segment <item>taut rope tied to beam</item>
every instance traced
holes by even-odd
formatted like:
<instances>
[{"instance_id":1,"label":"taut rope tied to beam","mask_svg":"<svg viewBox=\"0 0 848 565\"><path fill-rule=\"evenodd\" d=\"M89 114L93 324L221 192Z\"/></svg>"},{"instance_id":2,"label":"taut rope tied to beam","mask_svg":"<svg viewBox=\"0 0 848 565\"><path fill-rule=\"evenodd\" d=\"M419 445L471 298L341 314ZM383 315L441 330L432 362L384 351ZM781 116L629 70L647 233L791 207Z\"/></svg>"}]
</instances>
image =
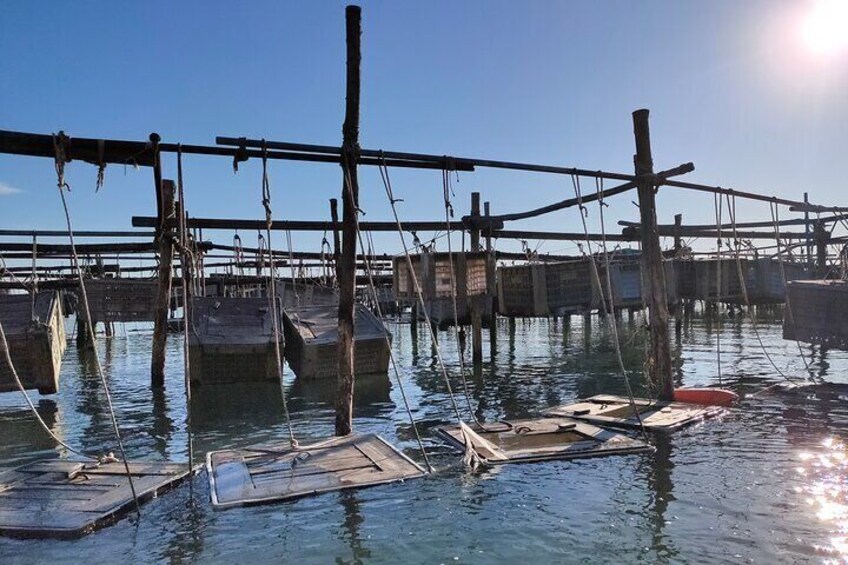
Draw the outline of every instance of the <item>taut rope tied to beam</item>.
<instances>
[{"instance_id":1,"label":"taut rope tied to beam","mask_svg":"<svg viewBox=\"0 0 848 565\"><path fill-rule=\"evenodd\" d=\"M610 273L611 269L609 255L607 250L603 209L605 205L603 201L603 181L596 180L596 199L599 204L600 223L605 264L607 289L609 301L605 298L589 236L586 219L588 212L583 202L579 176L572 175L571 180L580 213L581 221L586 239L590 269L594 282L600 290L602 311L607 312L607 303L610 307L610 311L606 318L613 336L617 360L621 374L624 380L631 408L639 424L641 432L646 441L649 442L649 437L641 417L623 360L617 325L614 313L614 301Z\"/></svg>"},{"instance_id":2,"label":"taut rope tied to beam","mask_svg":"<svg viewBox=\"0 0 848 565\"><path fill-rule=\"evenodd\" d=\"M186 400L186 416L185 421L188 443L188 450L189 470L194 468L193 449L192 418L192 410L191 371L189 349L189 327L193 327L193 318L189 292L190 270L193 260L188 248L187 223L187 213L185 200L182 167L182 147L179 143L177 150L177 181L179 204L179 236L181 251L182 296L183 312L184 381Z\"/></svg>"},{"instance_id":3,"label":"taut rope tied to beam","mask_svg":"<svg viewBox=\"0 0 848 565\"><path fill-rule=\"evenodd\" d=\"M90 308L82 271L80 267L79 260L76 250L70 216L64 192L65 189L71 190L65 179L64 168L67 158L66 147L68 139L62 131L53 136L54 154L54 163L57 175L57 184L65 216L72 254L72 262L77 274L85 317L87 329L91 343L95 344L96 337L93 324L91 320ZM96 348L92 350L96 371L103 386L111 421L134 501L136 512L140 516L140 506L133 479L129 466L120 430L115 413L110 390L103 371Z\"/></svg>"},{"instance_id":4,"label":"taut rope tied to beam","mask_svg":"<svg viewBox=\"0 0 848 565\"><path fill-rule=\"evenodd\" d=\"M452 407L456 416L466 448L464 460L465 465L473 470L483 464L473 448L473 444L469 436L470 429L463 421L443 359L438 341L434 333L432 324L415 271L397 210L397 203L403 200L395 198L385 159L381 154L379 168L385 191L391 207L405 258L409 274L413 284L414 291L417 297L420 310L424 315L426 323L429 329L431 343L434 349L439 367L442 374Z\"/></svg>"},{"instance_id":5,"label":"taut rope tied to beam","mask_svg":"<svg viewBox=\"0 0 848 565\"><path fill-rule=\"evenodd\" d=\"M716 309L716 321L717 369L719 386L722 386L721 357L721 310L720 305L722 282L721 272L722 258L722 241L721 236L722 214L722 201L720 193L714 195L715 214L717 230L717 248L716 252L717 256L716 267L716 299L715 303ZM740 269L740 282L742 279L742 274Z\"/></svg>"},{"instance_id":6,"label":"taut rope tied to beam","mask_svg":"<svg viewBox=\"0 0 848 565\"><path fill-rule=\"evenodd\" d=\"M770 211L774 226L777 249L778 261L785 292L785 306L790 323L794 328L794 314L791 307L788 285L782 255L782 248L780 236L779 221L779 212L777 203L770 203ZM811 379L815 380L815 374L812 369L805 356L800 341L795 339L799 352L799 354Z\"/></svg>"},{"instance_id":7,"label":"taut rope tied to beam","mask_svg":"<svg viewBox=\"0 0 848 565\"><path fill-rule=\"evenodd\" d=\"M272 318L274 338L274 349L285 419L291 447L297 447L298 443L294 435L286 396L283 371L283 363L280 348L280 338L279 317L276 293L276 272L271 235L272 231L273 218L271 206L271 197L270 184L267 166L267 148L263 139L262 154L262 204L265 210L266 222L266 236L270 266L268 278L268 293Z\"/></svg>"}]
</instances>

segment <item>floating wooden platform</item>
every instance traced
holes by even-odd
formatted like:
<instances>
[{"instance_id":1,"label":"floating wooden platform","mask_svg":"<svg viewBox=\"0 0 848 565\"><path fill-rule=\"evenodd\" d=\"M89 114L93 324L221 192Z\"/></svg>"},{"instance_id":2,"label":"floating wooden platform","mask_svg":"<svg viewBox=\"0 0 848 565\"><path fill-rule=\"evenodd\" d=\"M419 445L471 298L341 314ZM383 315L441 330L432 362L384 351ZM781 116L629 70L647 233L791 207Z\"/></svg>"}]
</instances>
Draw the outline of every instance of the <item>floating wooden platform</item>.
<instances>
[{"instance_id":1,"label":"floating wooden platform","mask_svg":"<svg viewBox=\"0 0 848 565\"><path fill-rule=\"evenodd\" d=\"M124 465L121 461L99 465L63 460L44 460L0 473L0 534L14 537L37 538L77 538L115 522L135 508ZM146 501L171 488L189 476L190 470L187 465L158 462L136 462L129 465L140 501Z\"/></svg>"},{"instance_id":2,"label":"floating wooden platform","mask_svg":"<svg viewBox=\"0 0 848 565\"><path fill-rule=\"evenodd\" d=\"M27 294L7 295L0 295L0 319L9 344L10 354L19 377L25 389L36 389L42 394L55 394L58 390L61 363L66 347L66 338L62 308L62 300L57 292L42 292L37 295L33 309L32 296ZM0 358L0 392L18 391L18 387L4 358Z\"/></svg>"},{"instance_id":3,"label":"floating wooden platform","mask_svg":"<svg viewBox=\"0 0 848 565\"><path fill-rule=\"evenodd\" d=\"M473 448L485 465L495 465L560 460L639 453L652 450L651 446L638 440L585 423L566 418L546 418L504 422L488 425L482 428L476 424L465 426L466 435L470 438ZM462 430L457 426L438 428L437 433L458 451L465 451L465 445Z\"/></svg>"},{"instance_id":4,"label":"floating wooden platform","mask_svg":"<svg viewBox=\"0 0 848 565\"><path fill-rule=\"evenodd\" d=\"M422 477L426 474L421 467L377 435L369 434L333 438L313 445L303 446L293 449L287 445L256 446L243 449L218 451L207 454L207 470L211 488L212 504L215 509L279 502L320 493L371 486Z\"/></svg>"},{"instance_id":5,"label":"floating wooden platform","mask_svg":"<svg viewBox=\"0 0 848 565\"><path fill-rule=\"evenodd\" d=\"M285 312L286 344L285 357L294 372L298 377L307 379L336 378L338 373L337 363L338 351L338 309L334 306L313 306L297 309L290 309ZM354 348L355 374L387 373L390 356L389 344L386 338L391 337L388 331L376 317L362 305L356 305L355 311Z\"/></svg>"},{"instance_id":6,"label":"floating wooden platform","mask_svg":"<svg viewBox=\"0 0 848 565\"><path fill-rule=\"evenodd\" d=\"M189 348L192 382L200 384L211 384L271 380L279 379L274 348L273 318L268 298L204 297L192 297L192 323L189 329ZM280 348L284 347L282 320L280 320ZM281 305L277 311L281 316L282 310Z\"/></svg>"},{"instance_id":7,"label":"floating wooden platform","mask_svg":"<svg viewBox=\"0 0 848 565\"><path fill-rule=\"evenodd\" d=\"M639 422L628 398L611 395L597 395L571 404L555 407L545 411L546 415L572 418L604 426L633 429L639 428ZM716 406L707 406L676 402L659 401L636 398L635 403L645 428L652 431L670 432L680 428L723 413L726 409Z\"/></svg>"}]
</instances>

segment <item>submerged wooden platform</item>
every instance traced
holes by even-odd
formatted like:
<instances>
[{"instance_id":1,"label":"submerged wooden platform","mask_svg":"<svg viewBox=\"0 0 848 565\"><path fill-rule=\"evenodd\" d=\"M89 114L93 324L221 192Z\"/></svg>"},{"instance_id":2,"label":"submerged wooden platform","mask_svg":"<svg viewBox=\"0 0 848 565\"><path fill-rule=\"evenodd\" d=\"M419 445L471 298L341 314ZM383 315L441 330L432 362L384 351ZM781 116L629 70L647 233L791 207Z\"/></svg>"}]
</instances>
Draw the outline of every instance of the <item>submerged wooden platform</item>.
<instances>
[{"instance_id":1,"label":"submerged wooden platform","mask_svg":"<svg viewBox=\"0 0 848 565\"><path fill-rule=\"evenodd\" d=\"M207 453L207 470L211 488L212 504L215 509L279 502L320 493L371 486L422 477L427 473L421 467L377 435L369 434L333 438L313 445L301 446L294 449L288 446L268 445Z\"/></svg>"},{"instance_id":2,"label":"submerged wooden platform","mask_svg":"<svg viewBox=\"0 0 848 565\"><path fill-rule=\"evenodd\" d=\"M486 425L485 429L476 424L464 426L466 435L470 440L473 448L485 465L495 465L571 459L638 453L653 450L651 446L638 440L585 423L566 418L549 418L521 420ZM459 425L438 428L437 433L458 451L465 451L463 432Z\"/></svg>"},{"instance_id":3,"label":"submerged wooden platform","mask_svg":"<svg viewBox=\"0 0 848 565\"><path fill-rule=\"evenodd\" d=\"M571 404L555 407L545 411L546 415L572 418L598 425L632 429L639 428L639 421L629 399L625 397L610 395L597 395ZM635 404L645 428L652 431L669 432L714 416L724 413L725 409L718 406L707 406L678 402L659 401L640 398L635 398Z\"/></svg>"},{"instance_id":4,"label":"submerged wooden platform","mask_svg":"<svg viewBox=\"0 0 848 565\"><path fill-rule=\"evenodd\" d=\"M127 513L134 511L134 504L123 462L115 462L96 466L88 463L54 459L36 462L0 473L0 534L13 537L36 538L77 538L115 522ZM139 500L143 502L176 485L189 476L190 470L187 465L159 462L137 462L129 464Z\"/></svg>"}]
</instances>

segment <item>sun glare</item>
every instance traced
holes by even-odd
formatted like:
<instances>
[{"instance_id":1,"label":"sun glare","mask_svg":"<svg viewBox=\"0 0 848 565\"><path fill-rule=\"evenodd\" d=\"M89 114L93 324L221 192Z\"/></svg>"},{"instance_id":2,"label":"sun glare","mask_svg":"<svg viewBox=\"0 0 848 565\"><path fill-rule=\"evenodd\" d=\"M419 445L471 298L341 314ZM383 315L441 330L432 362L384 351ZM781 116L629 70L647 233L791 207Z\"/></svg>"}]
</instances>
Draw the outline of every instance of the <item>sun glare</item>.
<instances>
[{"instance_id":1,"label":"sun glare","mask_svg":"<svg viewBox=\"0 0 848 565\"><path fill-rule=\"evenodd\" d=\"M839 52L848 51L848 0L817 0L803 23L802 33L807 44L814 52L825 55L835 54Z\"/></svg>"}]
</instances>

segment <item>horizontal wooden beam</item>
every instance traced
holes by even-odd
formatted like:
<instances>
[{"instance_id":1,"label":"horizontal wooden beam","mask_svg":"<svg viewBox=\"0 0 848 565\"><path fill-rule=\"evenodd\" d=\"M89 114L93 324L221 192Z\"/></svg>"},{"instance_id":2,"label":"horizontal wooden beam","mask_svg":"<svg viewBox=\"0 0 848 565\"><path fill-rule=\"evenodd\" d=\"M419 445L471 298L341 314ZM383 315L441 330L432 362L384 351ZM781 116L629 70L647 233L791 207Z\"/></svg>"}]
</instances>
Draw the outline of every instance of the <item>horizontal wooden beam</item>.
<instances>
[{"instance_id":1,"label":"horizontal wooden beam","mask_svg":"<svg viewBox=\"0 0 848 565\"><path fill-rule=\"evenodd\" d=\"M188 218L188 228L232 230L264 230L266 226L265 220L254 220L203 218ZM333 224L329 221L314 221L280 220L273 222L271 230L333 232ZM402 223L403 230L409 232L444 231L448 225L443 221L413 221ZM393 232L398 230L396 222L364 221L359 223L360 230L366 232ZM158 219L150 216L132 216L132 227L154 227ZM450 222L449 226L452 231L461 231L468 228L461 222ZM166 227L173 227L172 222L166 223Z\"/></svg>"},{"instance_id":2,"label":"horizontal wooden beam","mask_svg":"<svg viewBox=\"0 0 848 565\"><path fill-rule=\"evenodd\" d=\"M464 167L468 168L483 167L580 176L613 180L628 181L635 180L633 175L585 169L474 158L368 149L360 149L359 153L363 158L370 157L377 159L393 159L431 163L448 170L460 170ZM220 136L216 138L216 144L242 148L262 148L293 151L308 154L326 155L340 158L342 151L341 147L252 139L241 137L230 137Z\"/></svg>"},{"instance_id":3,"label":"horizontal wooden beam","mask_svg":"<svg viewBox=\"0 0 848 565\"><path fill-rule=\"evenodd\" d=\"M81 231L73 231L74 237L87 238L153 238L156 232L150 231ZM0 237L50 237L67 238L69 233L65 230L28 230L0 229Z\"/></svg>"},{"instance_id":4,"label":"horizontal wooden beam","mask_svg":"<svg viewBox=\"0 0 848 565\"><path fill-rule=\"evenodd\" d=\"M712 230L694 229L683 227L676 229L672 226L671 228L660 228L658 231L660 236L673 236L707 238L718 238L719 234L723 239L729 239L735 237L738 239L750 239L773 240L777 238L773 231L760 231L736 230L736 233L730 230L722 230L720 233L714 229ZM803 232L780 232L780 239L805 239L812 238L812 234L806 234ZM624 228L621 233L626 237L638 237L640 231L639 227L634 226Z\"/></svg>"}]
</instances>

